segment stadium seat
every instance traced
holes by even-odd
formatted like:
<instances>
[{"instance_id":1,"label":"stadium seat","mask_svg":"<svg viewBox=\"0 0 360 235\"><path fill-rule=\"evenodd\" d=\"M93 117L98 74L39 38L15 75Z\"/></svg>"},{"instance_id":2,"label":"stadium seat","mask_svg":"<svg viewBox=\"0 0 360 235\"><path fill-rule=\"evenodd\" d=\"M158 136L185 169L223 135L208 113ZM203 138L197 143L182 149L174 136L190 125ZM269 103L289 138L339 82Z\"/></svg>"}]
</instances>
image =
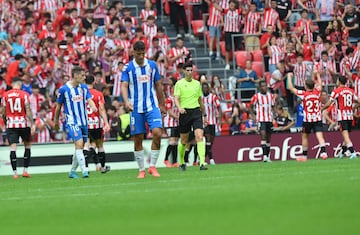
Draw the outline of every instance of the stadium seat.
<instances>
[{"instance_id":1,"label":"stadium seat","mask_svg":"<svg viewBox=\"0 0 360 235\"><path fill-rule=\"evenodd\" d=\"M263 62L263 54L262 50L256 50L251 52L253 60L254 61L258 61Z\"/></svg>"},{"instance_id":2,"label":"stadium seat","mask_svg":"<svg viewBox=\"0 0 360 235\"><path fill-rule=\"evenodd\" d=\"M264 74L264 67L263 62L257 61L253 61L252 65L252 69L256 72L258 77L260 78L258 79L262 79Z\"/></svg>"},{"instance_id":3,"label":"stadium seat","mask_svg":"<svg viewBox=\"0 0 360 235\"><path fill-rule=\"evenodd\" d=\"M194 35L199 37L200 36L204 35L203 34L204 27L203 20L192 20L191 23L192 28L193 32ZM202 29L202 31L198 31L201 29Z\"/></svg>"},{"instance_id":4,"label":"stadium seat","mask_svg":"<svg viewBox=\"0 0 360 235\"><path fill-rule=\"evenodd\" d=\"M249 52L245 51L235 51L234 53L237 66L242 67L240 68L245 69L246 62L249 58L251 61L251 54Z\"/></svg>"}]
</instances>

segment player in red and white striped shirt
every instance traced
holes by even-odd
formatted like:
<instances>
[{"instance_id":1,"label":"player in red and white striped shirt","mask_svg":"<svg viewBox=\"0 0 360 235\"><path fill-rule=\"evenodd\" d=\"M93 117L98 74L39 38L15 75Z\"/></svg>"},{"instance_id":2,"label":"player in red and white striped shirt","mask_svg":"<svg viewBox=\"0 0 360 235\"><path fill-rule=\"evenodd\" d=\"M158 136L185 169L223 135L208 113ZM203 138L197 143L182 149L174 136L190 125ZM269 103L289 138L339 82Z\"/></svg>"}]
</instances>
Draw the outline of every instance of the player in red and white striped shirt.
<instances>
[{"instance_id":1,"label":"player in red and white striped shirt","mask_svg":"<svg viewBox=\"0 0 360 235\"><path fill-rule=\"evenodd\" d=\"M257 6L255 2L251 2L249 10L250 10L245 17L243 34L261 34L262 26L262 21L261 15L258 11L257 13L256 10ZM245 46L247 51L251 51L260 49L260 44L259 37L257 36L246 36L245 39Z\"/></svg>"},{"instance_id":2,"label":"player in red and white striped shirt","mask_svg":"<svg viewBox=\"0 0 360 235\"><path fill-rule=\"evenodd\" d=\"M270 144L273 125L273 113L275 104L275 100L273 95L268 90L267 83L265 80L261 80L259 83L260 92L256 93L252 98L250 104L250 112L253 112L255 105L256 109L256 118L259 125L261 140L261 145L263 152L264 157L263 160L265 162L271 162L269 154L270 154Z\"/></svg>"},{"instance_id":3,"label":"player in red and white striped shirt","mask_svg":"<svg viewBox=\"0 0 360 235\"><path fill-rule=\"evenodd\" d=\"M212 150L212 146L214 141L216 126L218 124L218 120L222 117L221 107L220 102L216 94L210 93L209 85L207 82L202 84L202 93L203 91L202 101L204 105L205 112L207 121L206 122L207 124L204 129L204 133L206 141L206 151L205 156L209 157L210 164L215 164L215 162L213 158Z\"/></svg>"},{"instance_id":4,"label":"player in red and white striped shirt","mask_svg":"<svg viewBox=\"0 0 360 235\"><path fill-rule=\"evenodd\" d=\"M164 163L167 167L177 167L179 166L177 161L178 149L177 151L178 145L178 140L180 135L179 130L179 113L178 109L175 104L175 99L173 94L174 92L174 85L173 85L169 87L170 91L170 95L167 98L165 102L166 109L167 111L166 115L164 119L164 128L166 128L166 131L169 138L168 141L169 143L166 152ZM172 165L169 161L169 158L170 154L172 155L172 160L173 158Z\"/></svg>"},{"instance_id":5,"label":"player in red and white striped shirt","mask_svg":"<svg viewBox=\"0 0 360 235\"><path fill-rule=\"evenodd\" d=\"M19 143L19 136L24 142L25 151L24 154L24 166L23 177L31 177L28 173L28 169L30 162L31 155L30 151L31 147L31 136L35 131L35 125L31 111L29 101L29 94L26 92L21 90L22 83L20 78L15 77L12 81L12 89L4 93L4 95L1 101L4 108L5 112L3 112L3 120L6 120L7 136L9 142L10 148L10 160L12 167L14 175L13 174L14 179L18 179L17 171L16 148L17 143ZM28 124L31 123L31 126Z\"/></svg>"},{"instance_id":6,"label":"player in red and white striped shirt","mask_svg":"<svg viewBox=\"0 0 360 235\"><path fill-rule=\"evenodd\" d=\"M322 122L321 101L320 101L322 85L321 79L319 73L317 73L316 80L311 79L307 79L305 83L305 90L299 90L294 87L292 83L293 74L288 72L288 86L289 90L301 99L302 99L304 112L303 119L302 138L302 142L303 156L296 159L298 161L302 162L307 161L308 147L308 141L309 135L313 130L315 133L321 149L320 153L320 157L325 160L327 159L326 147L325 142L322 131Z\"/></svg>"},{"instance_id":7,"label":"player in red and white striped shirt","mask_svg":"<svg viewBox=\"0 0 360 235\"><path fill-rule=\"evenodd\" d=\"M101 170L102 173L105 173L110 170L110 166L105 166L105 161L106 161L103 143L104 141L104 133L110 130L109 124L107 118L107 114L104 105L105 104L103 93L93 88L95 78L91 75L86 77L85 81L87 85L92 96L92 98L96 106L97 110L95 113L88 104L87 110L88 118L88 132L89 138L84 148L84 152L86 163L86 167L88 167L89 158L93 158L96 165L96 170ZM97 155L96 153L95 148L99 149ZM98 164L100 160L100 165Z\"/></svg>"},{"instance_id":8,"label":"player in red and white striped shirt","mask_svg":"<svg viewBox=\"0 0 360 235\"><path fill-rule=\"evenodd\" d=\"M340 130L342 134L344 142L342 148L342 154L338 157L342 158L347 150L348 149L351 153L351 159L357 157L353 147L349 132L350 133L352 129L352 123L354 114L353 109L355 101L359 102L358 97L355 97L354 90L346 86L347 80L346 76L338 76L337 81L337 85L338 87L334 89L330 97L330 99L325 105L322 110L324 110L333 104L336 104L337 112L337 120L340 125Z\"/></svg>"}]
</instances>

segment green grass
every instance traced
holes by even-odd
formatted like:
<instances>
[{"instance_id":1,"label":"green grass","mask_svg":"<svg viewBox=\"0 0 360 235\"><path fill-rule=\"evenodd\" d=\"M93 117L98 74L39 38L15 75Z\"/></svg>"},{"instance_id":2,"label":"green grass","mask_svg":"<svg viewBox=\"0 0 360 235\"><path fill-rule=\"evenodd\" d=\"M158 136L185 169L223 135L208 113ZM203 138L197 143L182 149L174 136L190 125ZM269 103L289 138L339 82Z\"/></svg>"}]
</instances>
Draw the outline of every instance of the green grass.
<instances>
[{"instance_id":1,"label":"green grass","mask_svg":"<svg viewBox=\"0 0 360 235\"><path fill-rule=\"evenodd\" d=\"M284 162L241 164L229 164L210 166L209 172L199 171L197 167L189 167L186 172L181 172L177 169L158 169L162 176L158 179L148 176L143 180L136 179L137 170L112 171L105 175L98 173L91 173L90 178L73 180L66 178L66 174L33 175L31 179L19 179L15 181L9 176L0 178L0 235L20 234L24 235L57 234L182 234L257 234L261 235L268 234L280 235L313 234L319 235L340 234L359 234L360 204L360 160L333 159L328 161L316 160L300 163L294 161Z\"/></svg>"}]
</instances>

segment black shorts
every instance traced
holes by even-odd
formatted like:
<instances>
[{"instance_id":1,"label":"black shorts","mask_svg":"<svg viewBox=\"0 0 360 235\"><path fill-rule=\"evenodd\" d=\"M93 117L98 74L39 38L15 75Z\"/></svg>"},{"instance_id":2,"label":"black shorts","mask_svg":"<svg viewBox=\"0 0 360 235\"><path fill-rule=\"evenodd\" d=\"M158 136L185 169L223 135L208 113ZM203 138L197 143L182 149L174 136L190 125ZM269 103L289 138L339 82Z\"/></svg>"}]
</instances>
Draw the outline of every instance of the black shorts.
<instances>
[{"instance_id":1,"label":"black shorts","mask_svg":"<svg viewBox=\"0 0 360 235\"><path fill-rule=\"evenodd\" d=\"M267 133L271 134L273 131L273 123L271 122L260 122L259 125L259 130L261 131L265 131Z\"/></svg>"},{"instance_id":2,"label":"black shorts","mask_svg":"<svg viewBox=\"0 0 360 235\"><path fill-rule=\"evenodd\" d=\"M346 131L351 132L352 128L352 120L342 120L344 121L339 121L340 127L340 131L343 131L348 130Z\"/></svg>"},{"instance_id":3,"label":"black shorts","mask_svg":"<svg viewBox=\"0 0 360 235\"><path fill-rule=\"evenodd\" d=\"M168 137L179 137L179 127L170 127L166 128L166 130Z\"/></svg>"},{"instance_id":4,"label":"black shorts","mask_svg":"<svg viewBox=\"0 0 360 235\"><path fill-rule=\"evenodd\" d=\"M19 143L19 137L21 137L24 142L30 142L31 140L31 131L30 127L26 127L28 128L11 128L7 129L7 137L10 145L15 143Z\"/></svg>"},{"instance_id":5,"label":"black shorts","mask_svg":"<svg viewBox=\"0 0 360 235\"><path fill-rule=\"evenodd\" d=\"M97 129L88 129L88 137L89 135L90 142L94 142L99 140L103 140L103 129L101 128Z\"/></svg>"},{"instance_id":6,"label":"black shorts","mask_svg":"<svg viewBox=\"0 0 360 235\"><path fill-rule=\"evenodd\" d=\"M227 52L239 50L240 49L241 39L240 37L234 37L234 47L236 48L232 48L232 35L236 34L240 34L236 32L225 32L225 47Z\"/></svg>"},{"instance_id":7,"label":"black shorts","mask_svg":"<svg viewBox=\"0 0 360 235\"><path fill-rule=\"evenodd\" d=\"M215 136L215 125L207 125L204 129L204 133L205 135L208 134L212 136Z\"/></svg>"},{"instance_id":8,"label":"black shorts","mask_svg":"<svg viewBox=\"0 0 360 235\"><path fill-rule=\"evenodd\" d=\"M194 131L197 129L203 129L203 124L202 113L199 107L194 109L186 109L185 108L186 112L185 114L180 114L179 119L179 129L180 133L189 133L191 130L191 126Z\"/></svg>"},{"instance_id":9,"label":"black shorts","mask_svg":"<svg viewBox=\"0 0 360 235\"><path fill-rule=\"evenodd\" d=\"M323 128L322 126L322 122L320 121L316 122L303 122L302 133L310 134L312 131L312 129L315 133L318 132L322 132Z\"/></svg>"}]
</instances>

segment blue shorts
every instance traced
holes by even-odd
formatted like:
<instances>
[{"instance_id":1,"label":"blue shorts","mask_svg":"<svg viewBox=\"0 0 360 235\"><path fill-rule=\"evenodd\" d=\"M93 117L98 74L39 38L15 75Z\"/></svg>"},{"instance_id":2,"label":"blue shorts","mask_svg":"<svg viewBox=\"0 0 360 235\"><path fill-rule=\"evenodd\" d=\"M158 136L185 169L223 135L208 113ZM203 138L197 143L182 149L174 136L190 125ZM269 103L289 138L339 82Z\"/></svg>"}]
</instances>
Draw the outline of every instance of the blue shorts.
<instances>
[{"instance_id":1,"label":"blue shorts","mask_svg":"<svg viewBox=\"0 0 360 235\"><path fill-rule=\"evenodd\" d=\"M163 125L162 120L162 116L159 108L157 108L145 113L138 113L132 112L131 115L130 127L131 131L131 135L141 134L146 133L146 128L145 123L146 121L148 125L150 130L151 130L155 128L162 128Z\"/></svg>"},{"instance_id":2,"label":"blue shorts","mask_svg":"<svg viewBox=\"0 0 360 235\"><path fill-rule=\"evenodd\" d=\"M221 32L220 27L210 26L209 27L209 33L210 37L214 38L215 37L220 38L221 34Z\"/></svg>"},{"instance_id":3,"label":"blue shorts","mask_svg":"<svg viewBox=\"0 0 360 235\"><path fill-rule=\"evenodd\" d=\"M88 136L88 127L86 126L80 126L72 124L70 125L66 125L65 127L66 133L67 131L68 137L69 137L75 142L81 139L82 138L85 144L87 142Z\"/></svg>"}]
</instances>

